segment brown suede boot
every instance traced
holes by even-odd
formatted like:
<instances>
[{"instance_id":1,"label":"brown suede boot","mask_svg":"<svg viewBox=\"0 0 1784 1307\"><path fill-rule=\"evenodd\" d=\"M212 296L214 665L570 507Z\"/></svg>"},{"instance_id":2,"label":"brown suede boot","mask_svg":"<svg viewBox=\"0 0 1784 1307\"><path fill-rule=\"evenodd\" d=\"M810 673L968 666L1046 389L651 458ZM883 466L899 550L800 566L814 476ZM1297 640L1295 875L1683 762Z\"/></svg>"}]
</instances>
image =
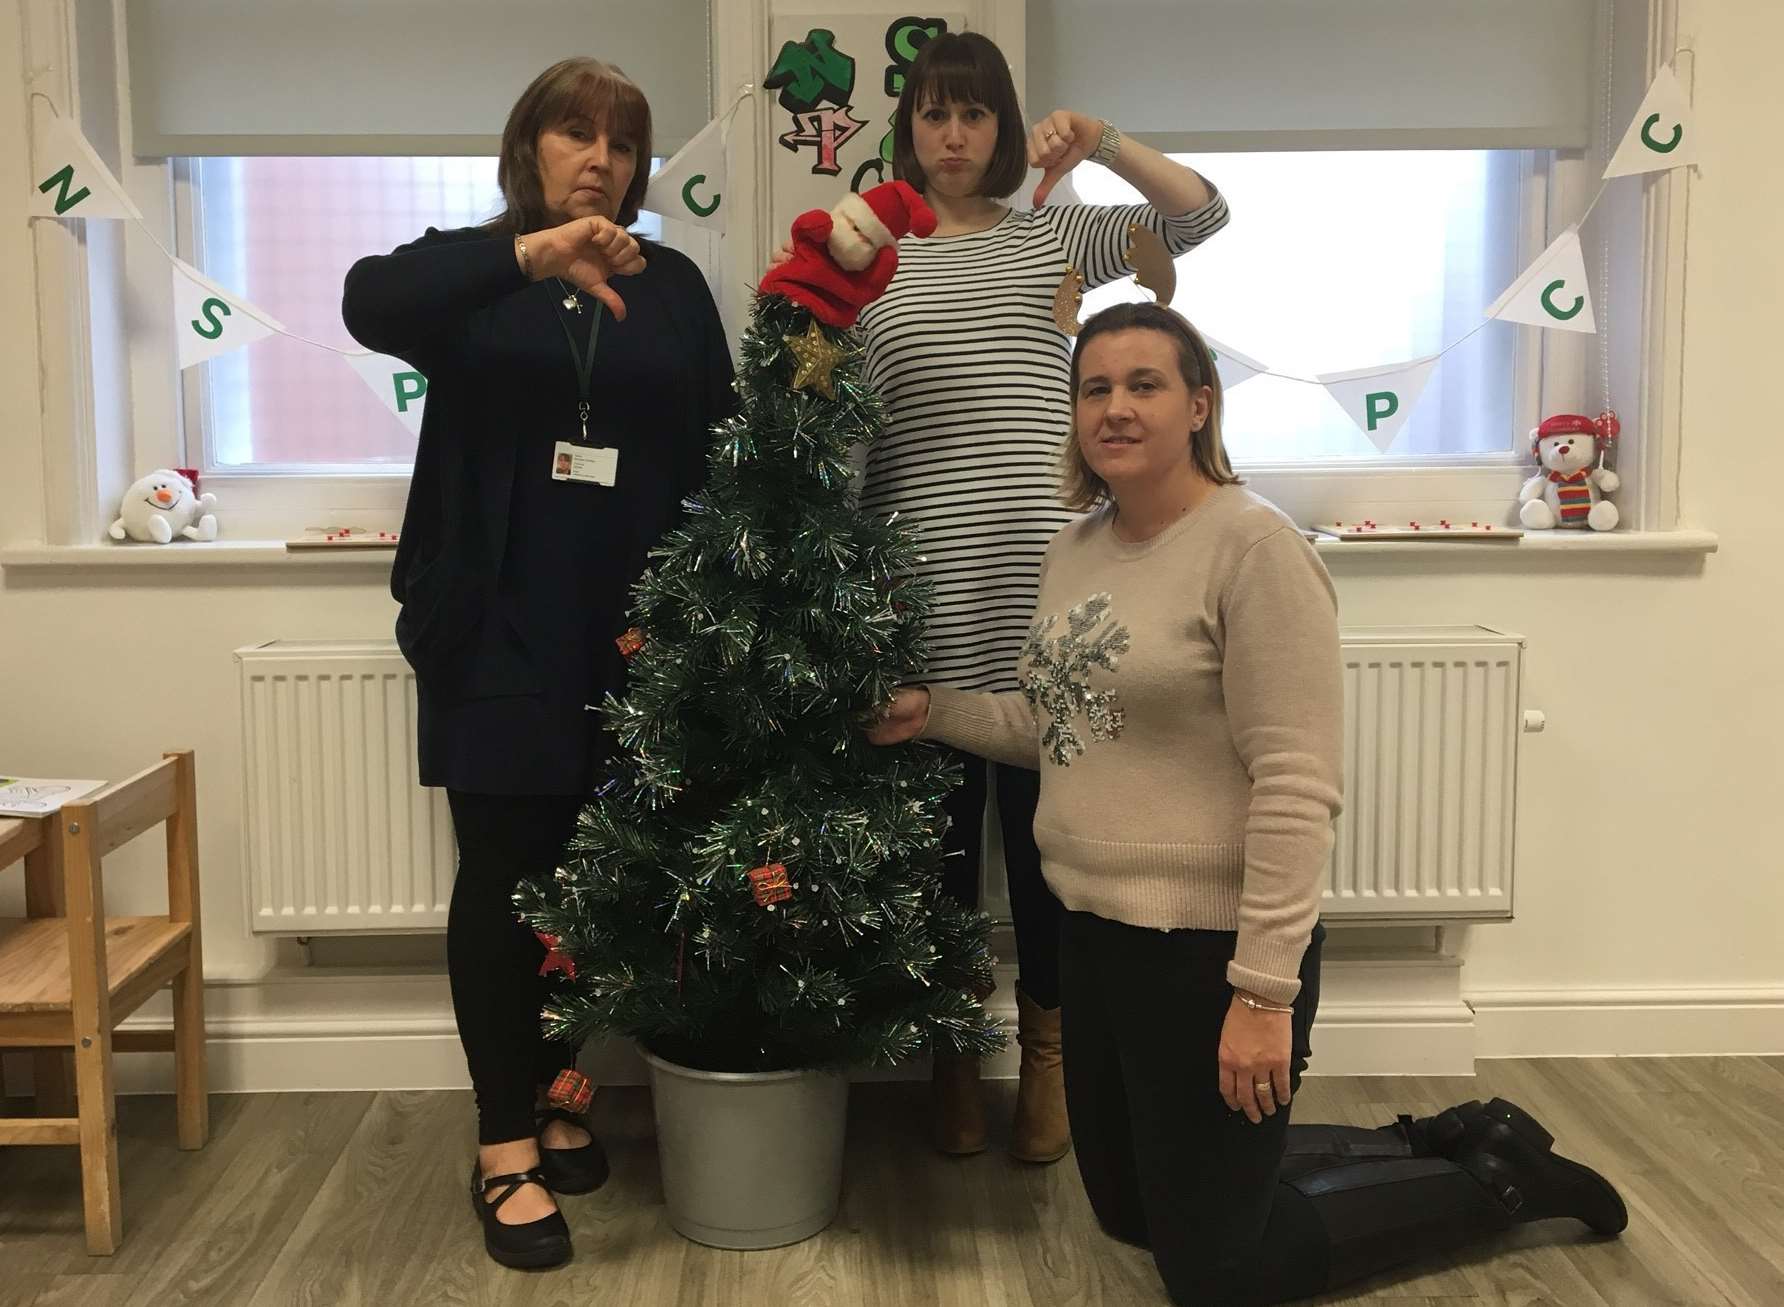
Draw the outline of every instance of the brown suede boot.
<instances>
[{"instance_id":1,"label":"brown suede boot","mask_svg":"<svg viewBox=\"0 0 1784 1307\"><path fill-rule=\"evenodd\" d=\"M1056 1161L1069 1150L1071 1141L1065 1097L1061 1040L1061 1009L1042 1009L1019 990L1017 994L1019 1023L1017 1036L1021 1045L1020 1078L1010 1149L1011 1155L1022 1162L1045 1163Z\"/></svg>"},{"instance_id":2,"label":"brown suede boot","mask_svg":"<svg viewBox=\"0 0 1784 1307\"><path fill-rule=\"evenodd\" d=\"M980 1084L980 1057L938 1052L933 1057L932 1096L932 1126L934 1147L947 1156L965 1156L983 1152L988 1146L987 1126Z\"/></svg>"}]
</instances>

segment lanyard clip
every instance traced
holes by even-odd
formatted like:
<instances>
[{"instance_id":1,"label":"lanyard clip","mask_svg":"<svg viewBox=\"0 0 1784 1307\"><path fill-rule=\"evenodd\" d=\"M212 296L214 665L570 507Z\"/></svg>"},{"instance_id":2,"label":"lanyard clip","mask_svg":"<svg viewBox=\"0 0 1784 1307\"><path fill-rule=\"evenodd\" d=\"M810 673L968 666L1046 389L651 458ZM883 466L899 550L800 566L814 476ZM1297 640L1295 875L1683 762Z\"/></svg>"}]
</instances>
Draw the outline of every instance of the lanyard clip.
<instances>
[{"instance_id":1,"label":"lanyard clip","mask_svg":"<svg viewBox=\"0 0 1784 1307\"><path fill-rule=\"evenodd\" d=\"M590 410L590 403L585 400L578 403L582 440L586 443L588 439L588 421Z\"/></svg>"}]
</instances>

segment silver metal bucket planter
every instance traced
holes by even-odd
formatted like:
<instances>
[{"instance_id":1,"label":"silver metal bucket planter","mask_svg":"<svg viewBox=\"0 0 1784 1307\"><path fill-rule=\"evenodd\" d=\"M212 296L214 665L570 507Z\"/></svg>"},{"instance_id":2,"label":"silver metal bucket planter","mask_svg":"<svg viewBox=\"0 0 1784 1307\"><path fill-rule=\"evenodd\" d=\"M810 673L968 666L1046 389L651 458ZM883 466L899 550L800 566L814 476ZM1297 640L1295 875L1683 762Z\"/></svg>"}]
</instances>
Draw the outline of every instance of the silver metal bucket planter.
<instances>
[{"instance_id":1,"label":"silver metal bucket planter","mask_svg":"<svg viewBox=\"0 0 1784 1307\"><path fill-rule=\"evenodd\" d=\"M751 1250L778 1247L810 1238L833 1222L840 1203L848 1082L838 1074L809 1071L728 1073L693 1070L642 1052L650 1067L663 1187L671 1224L682 1235L701 1244L727 1249Z\"/></svg>"}]
</instances>

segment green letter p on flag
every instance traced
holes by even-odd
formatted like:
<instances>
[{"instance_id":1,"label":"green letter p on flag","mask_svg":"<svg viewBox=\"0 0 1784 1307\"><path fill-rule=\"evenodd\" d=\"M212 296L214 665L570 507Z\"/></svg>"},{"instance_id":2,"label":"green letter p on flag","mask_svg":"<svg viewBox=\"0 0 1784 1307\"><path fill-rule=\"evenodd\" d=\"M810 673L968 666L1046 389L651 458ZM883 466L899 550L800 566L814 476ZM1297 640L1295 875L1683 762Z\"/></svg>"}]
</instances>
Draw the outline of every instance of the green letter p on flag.
<instances>
[{"instance_id":1,"label":"green letter p on flag","mask_svg":"<svg viewBox=\"0 0 1784 1307\"><path fill-rule=\"evenodd\" d=\"M413 436L419 436L428 384L426 377L406 361L392 356L367 352L344 354L346 361L360 378Z\"/></svg>"},{"instance_id":2,"label":"green letter p on flag","mask_svg":"<svg viewBox=\"0 0 1784 1307\"><path fill-rule=\"evenodd\" d=\"M1317 379L1379 452L1385 453L1393 443L1421 395L1439 359L1435 356L1396 365L1321 375Z\"/></svg>"}]
</instances>

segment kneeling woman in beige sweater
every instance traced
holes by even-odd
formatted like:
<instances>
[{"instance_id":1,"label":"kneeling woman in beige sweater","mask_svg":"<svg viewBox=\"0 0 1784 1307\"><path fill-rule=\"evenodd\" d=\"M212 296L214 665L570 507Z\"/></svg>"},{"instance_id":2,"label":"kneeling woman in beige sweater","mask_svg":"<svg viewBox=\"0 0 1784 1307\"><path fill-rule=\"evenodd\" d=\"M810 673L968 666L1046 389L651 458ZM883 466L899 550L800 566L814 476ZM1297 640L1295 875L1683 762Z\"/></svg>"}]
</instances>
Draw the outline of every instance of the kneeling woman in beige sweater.
<instances>
[{"instance_id":1,"label":"kneeling woman in beige sweater","mask_svg":"<svg viewBox=\"0 0 1784 1307\"><path fill-rule=\"evenodd\" d=\"M1606 1234L1626 1225L1624 1205L1603 1177L1551 1152L1549 1134L1515 1105L1496 1099L1377 1129L1288 1125L1290 1102L1306 1063L1319 986L1319 894L1341 792L1342 699L1334 589L1316 553L1286 516L1239 485L1220 442L1221 386L1205 341L1170 309L1122 304L1093 317L1078 338L1071 368L1074 440L1066 455L1065 501L1094 511L1055 536L1043 565L1038 611L1020 661L1021 690L997 695L918 686L901 689L870 737L879 744L928 739L1041 773L1035 833L1047 882L1063 904L1061 975L1068 1109L1080 1170L1097 1217L1109 1235L1150 1247L1170 1295L1180 1304L1274 1303L1305 1295L1532 1220L1571 1216Z\"/></svg>"}]
</instances>

